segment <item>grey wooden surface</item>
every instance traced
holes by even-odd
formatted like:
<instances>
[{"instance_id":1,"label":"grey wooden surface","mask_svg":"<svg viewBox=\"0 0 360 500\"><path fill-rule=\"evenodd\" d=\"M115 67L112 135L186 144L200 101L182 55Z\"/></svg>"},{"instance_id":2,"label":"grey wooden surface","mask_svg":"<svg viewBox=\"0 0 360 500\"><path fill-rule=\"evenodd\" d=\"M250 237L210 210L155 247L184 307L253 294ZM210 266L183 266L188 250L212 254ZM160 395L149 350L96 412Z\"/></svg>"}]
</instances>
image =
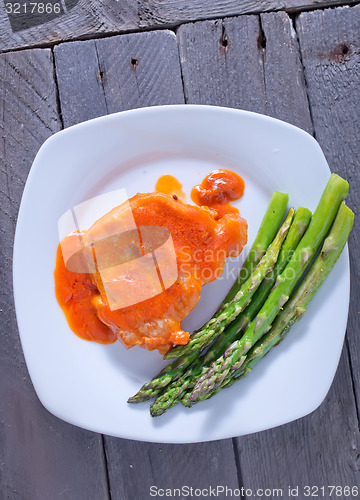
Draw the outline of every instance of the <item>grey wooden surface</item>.
<instances>
[{"instance_id":1,"label":"grey wooden surface","mask_svg":"<svg viewBox=\"0 0 360 500\"><path fill-rule=\"evenodd\" d=\"M317 139L321 145L331 167L341 173L352 184L348 202L354 207L356 215L353 231L350 236L350 255L352 276L351 289L352 299L350 305L347 340L358 412L360 415L360 361L358 353L360 352L359 324L360 316L360 264L358 250L360 246L360 223L358 207L360 196L360 149L359 145L360 131L359 113L360 93L360 5L352 8L345 7L330 11L306 13L300 15L298 21L298 29L313 120Z\"/></svg>"},{"instance_id":2,"label":"grey wooden surface","mask_svg":"<svg viewBox=\"0 0 360 500\"><path fill-rule=\"evenodd\" d=\"M172 31L163 31L131 34L124 36L118 36L105 39L61 44L55 47L55 62L62 116L65 127L82 121L109 113L140 107L168 104L184 104L184 98L176 37Z\"/></svg>"},{"instance_id":3,"label":"grey wooden surface","mask_svg":"<svg viewBox=\"0 0 360 500\"><path fill-rule=\"evenodd\" d=\"M185 22L203 19L280 10L295 12L305 9L356 3L359 0L190 0L66 0L65 4L68 8L67 12L50 20L44 15L42 24L19 30L13 31L7 14L5 4L16 0L8 0L0 4L0 50L6 50L73 39L88 35L130 31L140 29L147 29L172 26ZM28 25L28 14L24 19L23 24L24 28ZM23 2L17 10L21 13Z\"/></svg>"},{"instance_id":4,"label":"grey wooden surface","mask_svg":"<svg viewBox=\"0 0 360 500\"><path fill-rule=\"evenodd\" d=\"M152 2L152 14L158 24L174 24L199 17L226 16L222 19L183 24L173 32L162 30L59 44L52 49L36 49L0 54L1 272L3 286L0 293L2 342L0 346L0 428L0 498L43 499L147 499L150 485L169 488L187 485L198 488L227 484L228 488L284 488L285 499L288 486L359 485L360 464L359 437L360 365L358 360L359 344L359 221L355 224L350 243L352 281L350 314L346 342L334 382L324 403L311 415L281 427L241 438L191 445L160 445L117 439L85 431L64 423L48 413L37 399L28 376L17 332L11 285L11 246L21 194L32 160L43 141L62 127L111 112L143 106L182 102L214 104L258 111L293 123L314 134L323 148L331 168L348 179L351 185L350 206L357 214L359 203L359 38L360 6L304 12L292 19L284 12L226 17L235 5L254 9L255 2L207 2L208 10L204 12L204 2L194 2L184 11L184 2ZM112 2L101 2L112 8L107 24L98 19L90 27L99 33L115 21L117 13ZM88 26L85 21L75 35L74 26L57 26L59 39L81 35ZM129 19L136 9L129 2L121 2L123 15ZM275 8L273 2L258 2L259 9ZM30 42L26 37L16 39L24 47ZM294 8L302 2L285 2L287 8ZM95 8L86 10L89 19L97 12ZM136 29L140 24L135 23L125 29ZM177 9L183 17L176 17Z\"/></svg>"},{"instance_id":5,"label":"grey wooden surface","mask_svg":"<svg viewBox=\"0 0 360 500\"><path fill-rule=\"evenodd\" d=\"M31 163L42 143L51 135L60 129L52 54L48 48L0 55L0 164L1 170L0 213L1 242L0 269L2 286L0 293L1 327L0 364L0 434L1 466L0 499L50 499L62 494L61 498L82 499L84 491L93 491L93 498L106 498L108 492L106 478L102 437L77 428L57 419L45 410L37 398L28 375L17 330L12 293L12 245L18 209L23 189Z\"/></svg>"},{"instance_id":6,"label":"grey wooden surface","mask_svg":"<svg viewBox=\"0 0 360 500\"><path fill-rule=\"evenodd\" d=\"M208 104L233 107L270 115L287 121L311 133L312 126L296 36L290 19L285 12L264 14L257 16L245 16L198 22L181 26L177 32L184 78L184 86L187 103Z\"/></svg>"},{"instance_id":7,"label":"grey wooden surface","mask_svg":"<svg viewBox=\"0 0 360 500\"><path fill-rule=\"evenodd\" d=\"M359 79L349 77L349 82L338 76L339 68L334 67L331 79L321 58L322 67L318 69L318 79L308 93L300 61L304 61L306 70L309 63L309 48L324 54L345 43L355 44L353 35L350 40L344 31L360 22L360 8L356 7L324 11L328 22L327 30L320 29L323 12L301 14L298 21L307 33L300 38L306 40L306 46L300 46L290 19L285 12L261 14L260 21L254 16L246 16L220 21L207 21L181 26L178 31L185 90L189 102L214 104L237 107L267 114L287 121L319 136L323 134L321 143L325 150L330 147L332 154L327 155L332 169L350 179L348 173L354 174L355 168L346 170L346 157L341 153L346 149L352 165L357 161L358 144L353 130L345 140L343 130L333 126L332 132L328 124L333 122L332 103L345 97L347 105L339 106L338 114L345 120L347 115L355 114L359 103ZM237 439L241 474L245 486L255 489L265 484L270 488L285 488L286 484L302 486L309 484L347 484L355 480L354 471L358 469L359 436L357 416L347 349L345 349L337 374L336 380L325 402L320 409L308 417L280 428ZM359 72L358 49L353 47L355 58L349 65ZM311 115L317 103L319 116L326 116L320 125ZM359 183L353 176L351 185L356 197ZM226 37L229 51L219 50L223 38ZM347 335L357 339L358 327ZM305 72L309 79L314 77L314 70ZM337 148L337 143L343 141L349 146ZM355 127L356 117L345 128ZM259 469L259 455L265 456ZM355 300L352 307L359 308ZM345 28L339 33L339 25ZM359 351L353 350L354 358ZM322 98L329 101L320 103ZM351 85L354 92L348 90Z\"/></svg>"}]
</instances>

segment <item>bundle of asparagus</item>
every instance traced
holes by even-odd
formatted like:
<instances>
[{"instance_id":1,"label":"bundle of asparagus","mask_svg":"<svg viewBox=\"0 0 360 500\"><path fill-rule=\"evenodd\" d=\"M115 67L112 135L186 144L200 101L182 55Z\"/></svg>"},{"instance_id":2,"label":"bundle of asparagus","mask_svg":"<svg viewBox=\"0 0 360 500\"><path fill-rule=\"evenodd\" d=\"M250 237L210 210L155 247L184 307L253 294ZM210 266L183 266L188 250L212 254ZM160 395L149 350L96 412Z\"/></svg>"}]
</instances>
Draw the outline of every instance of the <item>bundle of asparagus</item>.
<instances>
[{"instance_id":1,"label":"bundle of asparagus","mask_svg":"<svg viewBox=\"0 0 360 500\"><path fill-rule=\"evenodd\" d=\"M236 282L212 319L193 335L186 346L177 346L168 353L167 358L178 357L174 362L167 366L128 401L138 402L158 396L150 407L151 416L158 416L181 401L186 407L210 397L247 375L255 364L275 345L283 339L293 323L302 317L308 304L330 272L341 253L351 230L354 216L343 201L348 193L348 183L336 174L332 174L313 217L307 209L301 207L295 212L291 209L276 236L276 231L283 216L288 199L287 195L275 192L263 219L257 236ZM318 255L307 274L289 301L289 297L316 253L330 228L331 229ZM210 348L201 356L211 343Z\"/></svg>"},{"instance_id":2,"label":"bundle of asparagus","mask_svg":"<svg viewBox=\"0 0 360 500\"><path fill-rule=\"evenodd\" d=\"M275 235L277 229L283 217L288 199L288 196L281 193L275 192L272 197L268 208L265 214L261 227L269 227L270 237L265 232L260 230L242 269L246 268L247 271L238 283L240 289L244 286L247 278L258 264L266 249ZM168 365L156 376L149 382L143 385L141 389L132 397L127 401L130 403L137 403L152 398L161 392L163 388L181 376L185 372L186 368L198 358L202 351L202 347L199 342L196 348L192 348L189 353L184 353L172 363ZM227 295L219 309L220 312L226 310L225 305L233 299L235 294L239 291L237 287ZM207 332L206 328L212 321L212 319L207 323L197 332L193 336L202 332ZM171 352L175 351L175 347Z\"/></svg>"}]
</instances>

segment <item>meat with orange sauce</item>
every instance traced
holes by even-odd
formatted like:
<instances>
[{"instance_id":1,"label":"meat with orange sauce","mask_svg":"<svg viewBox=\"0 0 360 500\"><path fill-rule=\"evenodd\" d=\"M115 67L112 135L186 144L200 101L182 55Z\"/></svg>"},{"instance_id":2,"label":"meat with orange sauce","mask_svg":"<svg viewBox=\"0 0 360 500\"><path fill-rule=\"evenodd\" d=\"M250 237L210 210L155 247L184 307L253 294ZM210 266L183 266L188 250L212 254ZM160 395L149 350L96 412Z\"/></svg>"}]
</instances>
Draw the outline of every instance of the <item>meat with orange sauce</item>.
<instances>
[{"instance_id":1,"label":"meat with orange sauce","mask_svg":"<svg viewBox=\"0 0 360 500\"><path fill-rule=\"evenodd\" d=\"M93 224L82 236L83 246L88 248L101 242L101 252L109 262L101 268L100 258L89 274L68 271L59 245L55 275L56 295L73 331L83 338L103 343L110 343L118 339L128 348L138 345L149 350L158 349L162 355L174 344L187 344L190 334L181 329L182 320L194 309L200 298L202 286L218 278L221 274L227 257L239 255L247 241L247 224L237 211L232 210L220 217L214 209L205 206L199 207L186 204L166 194L153 192L148 194L138 194L131 198L128 203L116 207ZM137 261L156 251L154 241L146 247L146 234L157 234L155 228L165 228L169 233L175 260L175 274L173 279L165 274L171 267L170 259L163 267L158 258L154 266L141 266L141 278L131 280L128 276L137 276ZM132 244L126 244L126 259L121 259L114 243L114 235L124 234L124 221L128 216L129 205L137 229L131 238ZM124 293L124 282L129 291ZM169 260L172 255L163 253ZM138 237L141 244L134 244ZM160 284L155 284L158 277Z\"/></svg>"}]
</instances>

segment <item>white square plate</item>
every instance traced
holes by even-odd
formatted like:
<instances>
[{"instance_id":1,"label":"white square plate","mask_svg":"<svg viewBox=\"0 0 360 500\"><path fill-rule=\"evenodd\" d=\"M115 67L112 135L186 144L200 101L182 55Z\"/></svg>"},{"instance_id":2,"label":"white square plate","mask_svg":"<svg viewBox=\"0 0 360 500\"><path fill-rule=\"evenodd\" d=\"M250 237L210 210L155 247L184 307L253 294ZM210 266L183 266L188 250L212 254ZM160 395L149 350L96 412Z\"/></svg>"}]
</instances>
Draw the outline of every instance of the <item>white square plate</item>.
<instances>
[{"instance_id":1,"label":"white square plate","mask_svg":"<svg viewBox=\"0 0 360 500\"><path fill-rule=\"evenodd\" d=\"M159 353L136 348L127 351L120 343L101 345L80 339L71 331L55 297L53 276L56 250L59 241L57 225L60 216L79 203L95 196L124 188L129 196L142 192L152 192L159 176L168 173L176 176L182 183L189 200L190 188L200 182L207 173L216 168L228 168L238 172L246 181L245 195L237 204L249 225L249 247L254 239L273 190L289 193L291 206L315 209L330 174L329 168L317 142L304 131L275 119L244 111L205 106L181 105L133 110L103 117L80 124L57 133L45 142L34 161L23 195L17 224L14 253L14 293L19 330L27 364L34 387L43 405L56 416L80 427L115 436L146 441L179 443L215 440L259 431L292 421L316 409L324 399L333 379L341 352L347 320L349 296L349 263L346 248L328 279L310 305L304 318L293 327L287 339L272 351L255 368L250 376L209 400L188 409L180 405L155 420L149 416L149 402L136 405L127 404L127 399L165 365ZM191 331L210 317L232 284L230 277L205 286L199 304L182 325ZM241 262L229 264L238 269ZM246 247L240 260L248 253Z\"/></svg>"}]
</instances>

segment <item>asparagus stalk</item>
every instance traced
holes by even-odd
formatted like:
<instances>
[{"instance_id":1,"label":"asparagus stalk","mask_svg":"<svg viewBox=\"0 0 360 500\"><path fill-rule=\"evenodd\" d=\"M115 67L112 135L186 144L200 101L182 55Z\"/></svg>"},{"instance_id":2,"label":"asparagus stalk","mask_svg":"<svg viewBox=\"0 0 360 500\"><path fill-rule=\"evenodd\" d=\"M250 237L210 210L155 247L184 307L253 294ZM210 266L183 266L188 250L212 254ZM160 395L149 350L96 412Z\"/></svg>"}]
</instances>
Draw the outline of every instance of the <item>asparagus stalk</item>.
<instances>
[{"instance_id":1,"label":"asparagus stalk","mask_svg":"<svg viewBox=\"0 0 360 500\"><path fill-rule=\"evenodd\" d=\"M252 297L260 285L267 273L271 272L276 263L282 244L288 232L295 212L291 207L284 222L273 241L260 261L252 273L240 288L232 300L224 309L220 309L203 327L192 335L188 343L189 344L176 346L163 357L169 359L191 353L194 349L198 351L207 347L214 339L220 335L228 324L240 314L249 303Z\"/></svg>"},{"instance_id":2,"label":"asparagus stalk","mask_svg":"<svg viewBox=\"0 0 360 500\"><path fill-rule=\"evenodd\" d=\"M252 274L242 286L236 295L233 301L226 311L220 311L197 333L202 334L202 339L198 334L191 343L191 349L187 349L175 362L168 365L155 377L149 382L143 385L138 393L128 399L128 403L137 403L158 395L161 390L174 380L178 379L185 371L186 368L197 359L203 349L209 345L215 337L221 333L225 328L247 305L267 272L271 270L276 263L282 243L286 236L292 221L294 209L290 209L287 217L277 234L274 240Z\"/></svg>"},{"instance_id":3,"label":"asparagus stalk","mask_svg":"<svg viewBox=\"0 0 360 500\"><path fill-rule=\"evenodd\" d=\"M158 416L164 413L168 409L174 406L181 400L185 405L190 393L188 391L195 386L197 377L201 374L203 366L208 366L213 360L217 359L236 338L240 332L244 330L256 314L266 299L275 282L276 276L281 273L292 255L307 228L311 218L311 213L307 208L300 207L296 212L288 233L280 251L278 259L270 277L266 276L245 311L238 316L225 330L217 339L213 345L207 352L204 357L198 358L186 371L179 379L174 381L166 387L164 392L158 396L156 400L150 405L150 412L152 416Z\"/></svg>"},{"instance_id":4,"label":"asparagus stalk","mask_svg":"<svg viewBox=\"0 0 360 500\"><path fill-rule=\"evenodd\" d=\"M217 339L211 348L205 355L202 364L198 363L194 368L190 368L192 371L191 378L189 372L189 380L182 394L181 402L186 406L191 406L189 399L191 392L190 390L196 385L197 379L200 376L202 368L207 367L216 359L221 356L229 345L236 340L240 333L244 331L259 311L270 293L275 283L277 276L283 271L293 254L305 232L310 222L312 213L307 208L299 207L296 212L294 219L284 243L281 249L277 263L270 277L266 277L263 281L246 310L234 320L232 324Z\"/></svg>"},{"instance_id":5,"label":"asparagus stalk","mask_svg":"<svg viewBox=\"0 0 360 500\"><path fill-rule=\"evenodd\" d=\"M289 262L282 273L277 277L275 285L268 298L255 319L251 323L241 339L236 341L226 350L224 354L211 364L209 368L204 369L188 400L194 402L209 392L220 386L234 368L238 369L244 362L248 351L270 328L272 323L279 311L286 303L293 289L310 262L333 223L341 202L345 199L348 193L348 183L336 174L332 174L329 180L307 230Z\"/></svg>"},{"instance_id":6,"label":"asparagus stalk","mask_svg":"<svg viewBox=\"0 0 360 500\"><path fill-rule=\"evenodd\" d=\"M150 381L144 384L136 394L128 399L128 403L138 403L152 398L156 396L169 384L174 380L178 379L184 372L189 365L194 362L199 355L198 350L191 353L175 360L175 361L168 365L157 375Z\"/></svg>"},{"instance_id":7,"label":"asparagus stalk","mask_svg":"<svg viewBox=\"0 0 360 500\"><path fill-rule=\"evenodd\" d=\"M244 262L237 279L223 301L222 306L223 307L232 300L242 285L252 273L254 269L266 251L268 247L274 238L285 212L288 201L288 195L275 191L273 194L263 218L258 232L254 242Z\"/></svg>"},{"instance_id":8,"label":"asparagus stalk","mask_svg":"<svg viewBox=\"0 0 360 500\"><path fill-rule=\"evenodd\" d=\"M282 272L292 256L307 228L310 222L312 213L307 208L299 207L296 212L287 236L281 249L279 255L278 260L272 272L265 277L252 299L250 303L241 315L239 315L223 333L222 335L217 338L213 346L205 355L204 360L204 364L209 364L224 352L227 347L235 340L238 333L244 330L256 315L267 298L275 283L276 277Z\"/></svg>"},{"instance_id":9,"label":"asparagus stalk","mask_svg":"<svg viewBox=\"0 0 360 500\"><path fill-rule=\"evenodd\" d=\"M275 191L273 193L254 242L246 258L238 276L235 282L220 306L218 310L222 310L228 303L232 301L241 287L252 273L274 238L279 227L285 212L289 195ZM164 359L169 359L177 357L181 355L178 351L177 345L164 356Z\"/></svg>"},{"instance_id":10,"label":"asparagus stalk","mask_svg":"<svg viewBox=\"0 0 360 500\"><path fill-rule=\"evenodd\" d=\"M206 397L204 399L211 397L218 393L223 388L229 387L238 380L248 375L251 371L254 365L263 358L272 347L280 343L286 336L292 325L300 319L306 311L309 304L331 271L340 256L352 229L354 218L353 212L342 202L333 225L328 236L325 240L321 250L305 277L296 291L285 307L276 318L269 332L262 337L248 353L246 360L240 370L240 372L234 372L217 388Z\"/></svg>"}]
</instances>

